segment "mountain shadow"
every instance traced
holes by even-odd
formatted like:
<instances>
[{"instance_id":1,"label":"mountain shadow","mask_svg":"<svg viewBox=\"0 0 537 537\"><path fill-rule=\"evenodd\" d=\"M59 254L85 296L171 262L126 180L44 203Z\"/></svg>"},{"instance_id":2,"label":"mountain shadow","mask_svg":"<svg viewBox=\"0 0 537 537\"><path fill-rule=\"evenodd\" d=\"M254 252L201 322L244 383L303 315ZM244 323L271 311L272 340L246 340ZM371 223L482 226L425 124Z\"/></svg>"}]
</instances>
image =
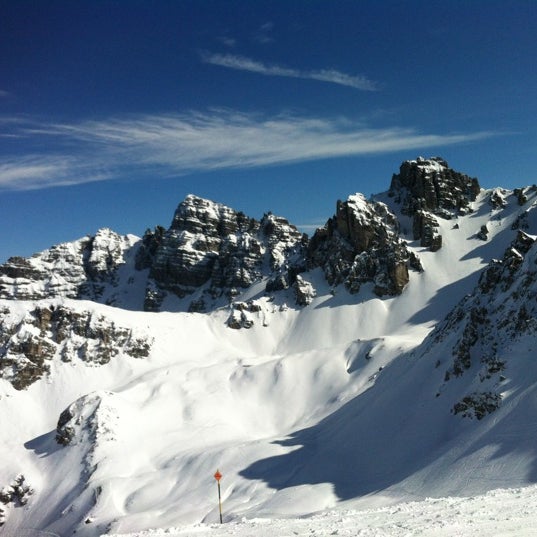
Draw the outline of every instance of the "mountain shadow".
<instances>
[{"instance_id":1,"label":"mountain shadow","mask_svg":"<svg viewBox=\"0 0 537 537\"><path fill-rule=\"evenodd\" d=\"M510 402L481 420L465 419L451 412L453 403L449 396L439 396L437 391L443 372L435 368L436 357L418 359L403 355L382 371L372 388L352 400L314 426L294 433L276 444L296 449L291 452L257 461L242 471L241 475L248 479L265 481L272 489L280 490L295 486L331 483L338 498L348 500L391 488L395 491L400 488L419 497L474 494L498 487L519 486L537 481L537 445L534 438L534 427L527 427L528 422L533 423L537 408L537 386L528 378L520 384ZM468 387L462 383L454 389L463 395Z\"/></svg>"}]
</instances>

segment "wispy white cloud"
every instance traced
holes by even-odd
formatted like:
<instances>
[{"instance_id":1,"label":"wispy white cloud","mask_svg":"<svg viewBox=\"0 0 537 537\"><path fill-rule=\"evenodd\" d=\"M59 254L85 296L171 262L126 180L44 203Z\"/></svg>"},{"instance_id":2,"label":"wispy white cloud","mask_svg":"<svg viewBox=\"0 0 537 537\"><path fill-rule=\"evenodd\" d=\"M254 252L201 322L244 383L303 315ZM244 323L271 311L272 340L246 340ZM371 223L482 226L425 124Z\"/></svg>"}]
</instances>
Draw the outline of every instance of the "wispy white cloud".
<instances>
[{"instance_id":1,"label":"wispy white cloud","mask_svg":"<svg viewBox=\"0 0 537 537\"><path fill-rule=\"evenodd\" d=\"M254 40L262 44L267 44L273 42L274 38L272 36L272 31L274 27L273 23L269 21L261 25L257 31L254 35Z\"/></svg>"},{"instance_id":2,"label":"wispy white cloud","mask_svg":"<svg viewBox=\"0 0 537 537\"><path fill-rule=\"evenodd\" d=\"M16 125L12 134L22 137L21 146L30 147L33 143L50 148L46 154L37 154L0 161L0 189L26 189L87 182L144 173L159 177L167 177L219 169L244 168L407 150L415 150L475 141L492 136L490 132L443 134L421 133L414 129L397 127L376 129L342 119L331 119L283 115L267 117L227 110L215 110L203 113L149 115L74 123L41 123L35 122Z\"/></svg>"},{"instance_id":3,"label":"wispy white cloud","mask_svg":"<svg viewBox=\"0 0 537 537\"><path fill-rule=\"evenodd\" d=\"M235 47L237 43L237 40L228 36L221 36L217 38L219 42L228 47L231 48Z\"/></svg>"},{"instance_id":4,"label":"wispy white cloud","mask_svg":"<svg viewBox=\"0 0 537 537\"><path fill-rule=\"evenodd\" d=\"M378 89L378 84L361 75L351 75L332 69L325 69L309 71L304 71L273 64L267 64L245 57L237 55L203 52L201 55L203 62L210 64L231 69L253 72L267 76L274 76L314 80L346 86L365 91L374 91Z\"/></svg>"},{"instance_id":5,"label":"wispy white cloud","mask_svg":"<svg viewBox=\"0 0 537 537\"><path fill-rule=\"evenodd\" d=\"M7 159L0 161L0 190L33 190L59 186L64 186L108 179L110 176L78 158L61 155L28 155L22 157Z\"/></svg>"},{"instance_id":6,"label":"wispy white cloud","mask_svg":"<svg viewBox=\"0 0 537 537\"><path fill-rule=\"evenodd\" d=\"M6 98L10 96L10 93L4 90L1 90L0 88L0 98Z\"/></svg>"}]
</instances>

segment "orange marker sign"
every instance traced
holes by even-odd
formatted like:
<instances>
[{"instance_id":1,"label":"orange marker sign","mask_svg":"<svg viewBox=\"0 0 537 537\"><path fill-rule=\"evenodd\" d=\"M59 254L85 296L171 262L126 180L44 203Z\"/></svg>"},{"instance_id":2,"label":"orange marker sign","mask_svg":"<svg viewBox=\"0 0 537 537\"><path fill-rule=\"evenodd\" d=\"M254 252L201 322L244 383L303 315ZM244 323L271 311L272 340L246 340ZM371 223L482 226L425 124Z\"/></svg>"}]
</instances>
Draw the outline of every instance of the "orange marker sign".
<instances>
[{"instance_id":1,"label":"orange marker sign","mask_svg":"<svg viewBox=\"0 0 537 537\"><path fill-rule=\"evenodd\" d=\"M220 521L221 525L223 523L222 510L221 489L220 488L220 479L222 478L222 474L221 474L218 469L214 475L215 480L216 479L218 487L218 493L219 509Z\"/></svg>"}]
</instances>

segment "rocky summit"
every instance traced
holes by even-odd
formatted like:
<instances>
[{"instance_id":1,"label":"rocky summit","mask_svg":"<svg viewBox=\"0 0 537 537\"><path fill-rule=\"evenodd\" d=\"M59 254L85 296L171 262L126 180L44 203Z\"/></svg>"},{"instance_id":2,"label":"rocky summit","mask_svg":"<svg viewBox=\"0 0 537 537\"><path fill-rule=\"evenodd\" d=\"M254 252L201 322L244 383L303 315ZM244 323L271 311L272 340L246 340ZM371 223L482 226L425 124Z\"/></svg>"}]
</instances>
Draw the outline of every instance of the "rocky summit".
<instances>
[{"instance_id":1,"label":"rocky summit","mask_svg":"<svg viewBox=\"0 0 537 537\"><path fill-rule=\"evenodd\" d=\"M288 278L289 266L296 266L303 262L307 238L285 219L267 213L258 221L221 204L190 195L177 207L170 229L166 231L148 231L144 237L138 257L138 266L149 268L150 287L146 293L145 310L159 310L165 295L171 293L181 298L201 290L190 303L189 311L205 311L208 304L221 297L232 300L239 292L266 276Z\"/></svg>"},{"instance_id":2,"label":"rocky summit","mask_svg":"<svg viewBox=\"0 0 537 537\"><path fill-rule=\"evenodd\" d=\"M362 284L370 282L374 283L374 292L379 296L400 294L409 280L408 269L422 270L418 256L408 250L406 243L400 236L400 225L396 216L384 203L372 201L368 202L362 194L356 194L344 202L338 201L336 215L330 219L324 227L316 231L309 245L308 258L311 267L321 266L328 282L335 287L343 282L351 293L358 293Z\"/></svg>"},{"instance_id":3,"label":"rocky summit","mask_svg":"<svg viewBox=\"0 0 537 537\"><path fill-rule=\"evenodd\" d=\"M442 244L442 236L437 232L438 226L437 217L448 219L471 212L471 205L481 190L477 179L452 170L444 159L437 157L426 159L420 156L416 160L406 161L401 165L399 174L393 174L389 194L400 204L402 213L412 217L413 238L420 241L421 245L428 247L434 251L440 248Z\"/></svg>"}]
</instances>

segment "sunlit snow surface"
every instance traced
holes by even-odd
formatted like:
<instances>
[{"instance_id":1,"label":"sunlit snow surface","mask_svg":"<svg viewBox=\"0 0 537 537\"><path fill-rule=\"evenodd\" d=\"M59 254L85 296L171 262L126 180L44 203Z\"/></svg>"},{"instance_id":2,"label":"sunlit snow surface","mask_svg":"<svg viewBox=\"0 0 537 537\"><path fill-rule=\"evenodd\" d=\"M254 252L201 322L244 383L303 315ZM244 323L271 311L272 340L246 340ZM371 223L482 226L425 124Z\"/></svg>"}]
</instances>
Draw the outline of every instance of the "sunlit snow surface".
<instances>
[{"instance_id":1,"label":"sunlit snow surface","mask_svg":"<svg viewBox=\"0 0 537 537\"><path fill-rule=\"evenodd\" d=\"M467 498L444 498L398 504L394 506L367 510L334 510L302 518L274 519L263 518L226 522L222 524L197 524L189 526L124 534L120 537L222 537L226 536L245 537L329 536L352 537L408 537L412 536L433 537L525 537L537 535L537 486L491 491L485 495Z\"/></svg>"}]
</instances>

